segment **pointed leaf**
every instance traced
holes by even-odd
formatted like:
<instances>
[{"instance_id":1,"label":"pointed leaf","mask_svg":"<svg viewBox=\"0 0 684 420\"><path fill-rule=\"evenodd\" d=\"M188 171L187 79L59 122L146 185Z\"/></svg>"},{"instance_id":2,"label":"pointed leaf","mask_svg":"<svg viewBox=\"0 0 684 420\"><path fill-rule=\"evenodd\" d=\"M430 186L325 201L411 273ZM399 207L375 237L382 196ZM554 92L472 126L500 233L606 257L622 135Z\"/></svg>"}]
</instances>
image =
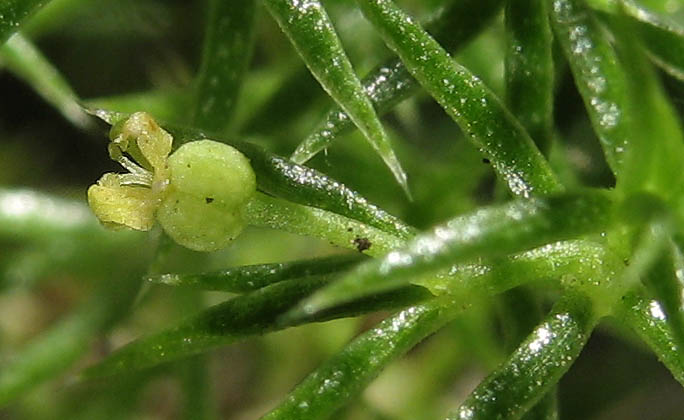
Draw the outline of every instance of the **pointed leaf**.
<instances>
[{"instance_id":1,"label":"pointed leaf","mask_svg":"<svg viewBox=\"0 0 684 420\"><path fill-rule=\"evenodd\" d=\"M24 20L44 6L51 0L3 0L0 4L0 45L2 45L13 33L17 31Z\"/></svg>"},{"instance_id":2,"label":"pointed leaf","mask_svg":"<svg viewBox=\"0 0 684 420\"><path fill-rule=\"evenodd\" d=\"M221 0L211 0L209 3L208 20L205 24L205 37L201 64L197 80L195 112L194 120L197 125L211 131L224 132L230 122L242 82L252 55L255 23L256 0L229 1Z\"/></svg>"},{"instance_id":3,"label":"pointed leaf","mask_svg":"<svg viewBox=\"0 0 684 420\"><path fill-rule=\"evenodd\" d=\"M438 16L427 26L428 30L447 51L454 52L464 45L490 21L501 5L502 0L456 0L440 11ZM379 114L384 114L393 109L395 105L406 99L419 90L420 85L413 77L399 58L393 57L374 68L362 81L363 88ZM342 109L336 106L329 111L315 129L297 148L290 158L295 162L301 165L329 146L340 136L352 129L353 125L348 116Z\"/></svg>"},{"instance_id":4,"label":"pointed leaf","mask_svg":"<svg viewBox=\"0 0 684 420\"><path fill-rule=\"evenodd\" d=\"M625 152L630 146L630 140L632 133L627 82L626 78L615 51L593 15L591 10L578 0L548 0L551 26L570 66L577 87L582 97L593 127L599 139L607 162L616 176L620 176Z\"/></svg>"},{"instance_id":5,"label":"pointed leaf","mask_svg":"<svg viewBox=\"0 0 684 420\"><path fill-rule=\"evenodd\" d=\"M676 343L675 339L662 307L657 301L645 298L636 292L628 293L621 301L617 316L632 328L658 357L661 362L668 368L676 380L684 386L684 353Z\"/></svg>"},{"instance_id":6,"label":"pointed leaf","mask_svg":"<svg viewBox=\"0 0 684 420\"><path fill-rule=\"evenodd\" d=\"M398 182L408 194L408 187L406 175L397 158L369 98L366 94L348 59L326 12L319 0L265 0L265 4L282 29L288 36L311 71L324 88L349 116L390 169Z\"/></svg>"},{"instance_id":7,"label":"pointed leaf","mask_svg":"<svg viewBox=\"0 0 684 420\"><path fill-rule=\"evenodd\" d=\"M518 418L530 409L552 387L569 368L586 343L598 319L593 312L591 302L585 295L564 295L554 306L548 317L530 335L501 367L487 377L470 395L457 411L448 416L449 420L466 420L502 418Z\"/></svg>"},{"instance_id":8,"label":"pointed leaf","mask_svg":"<svg viewBox=\"0 0 684 420\"><path fill-rule=\"evenodd\" d=\"M636 35L637 31L634 24L628 21L621 15L610 20L612 32L622 41L616 45L624 62L623 68L632 100L630 106L632 124L631 145L625 152L623 172L618 180L618 187L628 191L651 191L669 199L680 196L684 188L684 174L680 169L684 164L684 134L677 112L670 101L660 79L647 59L643 44Z\"/></svg>"},{"instance_id":9,"label":"pointed leaf","mask_svg":"<svg viewBox=\"0 0 684 420\"><path fill-rule=\"evenodd\" d=\"M389 0L356 0L366 16L380 33L389 47L395 51L411 73L459 125L470 140L492 163L499 177L506 183L513 194L525 197L559 192L562 188L546 161L520 124L503 105L498 97L478 78L463 67L453 61L447 52L419 25Z\"/></svg>"},{"instance_id":10,"label":"pointed leaf","mask_svg":"<svg viewBox=\"0 0 684 420\"><path fill-rule=\"evenodd\" d=\"M190 287L203 290L211 290L238 293L244 293L256 290L278 282L299 278L332 274L346 269L363 260L358 256L354 255L343 255L290 262L286 263L277 263L241 266L213 272L194 274L164 274L149 276L145 279L152 282L175 286Z\"/></svg>"},{"instance_id":11,"label":"pointed leaf","mask_svg":"<svg viewBox=\"0 0 684 420\"><path fill-rule=\"evenodd\" d=\"M91 117L86 114L78 103L79 99L67 81L40 51L27 39L20 34L16 34L0 48L0 62L16 75L27 82L34 90L57 109L64 117L77 127L84 129L92 127Z\"/></svg>"},{"instance_id":12,"label":"pointed leaf","mask_svg":"<svg viewBox=\"0 0 684 420\"><path fill-rule=\"evenodd\" d=\"M442 326L459 312L453 308L442 307L444 303L438 300L433 301L406 309L394 316L387 319L371 330L358 337L301 382L287 397L284 402L263 417L264 420L288 419L303 419L322 420L328 418L337 410L363 390L389 363L406 352Z\"/></svg>"},{"instance_id":13,"label":"pointed leaf","mask_svg":"<svg viewBox=\"0 0 684 420\"><path fill-rule=\"evenodd\" d=\"M277 322L278 317L304 297L330 281L320 277L311 277L306 279L289 280L273 284L248 294L237 297L209 308L171 328L132 342L118 350L102 362L87 369L84 373L85 377L94 377L107 376L147 368L210 350L219 346L226 345L249 336L265 334L286 327ZM422 287L411 287L334 308L329 311L302 321L317 322L344 317L355 316L372 311L402 308L426 299L432 296Z\"/></svg>"},{"instance_id":14,"label":"pointed leaf","mask_svg":"<svg viewBox=\"0 0 684 420\"><path fill-rule=\"evenodd\" d=\"M380 256L405 244L404 240L373 227L365 225L354 220L323 210L292 203L260 194L248 203L245 217L250 225L273 228L297 234L315 237L329 242L334 245L354 249L371 256Z\"/></svg>"},{"instance_id":15,"label":"pointed leaf","mask_svg":"<svg viewBox=\"0 0 684 420\"><path fill-rule=\"evenodd\" d=\"M502 205L482 209L470 214L455 218L410 241L405 247L391 252L382 258L364 263L328 287L315 294L304 302L290 316L295 317L315 313L330 306L367 294L399 287L439 269L450 267L454 264L476 258L501 256L537 247L544 244L571 238L604 229L611 223L612 203L610 197L602 192L593 191L580 194L570 194L542 199L518 200Z\"/></svg>"},{"instance_id":16,"label":"pointed leaf","mask_svg":"<svg viewBox=\"0 0 684 420\"><path fill-rule=\"evenodd\" d=\"M644 280L647 289L658 302L662 309L677 347L684 348L684 308L682 304L682 297L684 293L684 258L676 247L668 240L666 227L661 224L655 224L649 228L652 233L649 237L652 241L659 241L664 245L660 248L666 248L666 252L656 262Z\"/></svg>"},{"instance_id":17,"label":"pointed leaf","mask_svg":"<svg viewBox=\"0 0 684 420\"><path fill-rule=\"evenodd\" d=\"M661 68L680 80L684 80L684 28L673 20L669 20L665 17L650 11L632 0L621 0L622 9L634 22L645 46L652 55L653 59Z\"/></svg>"}]
</instances>

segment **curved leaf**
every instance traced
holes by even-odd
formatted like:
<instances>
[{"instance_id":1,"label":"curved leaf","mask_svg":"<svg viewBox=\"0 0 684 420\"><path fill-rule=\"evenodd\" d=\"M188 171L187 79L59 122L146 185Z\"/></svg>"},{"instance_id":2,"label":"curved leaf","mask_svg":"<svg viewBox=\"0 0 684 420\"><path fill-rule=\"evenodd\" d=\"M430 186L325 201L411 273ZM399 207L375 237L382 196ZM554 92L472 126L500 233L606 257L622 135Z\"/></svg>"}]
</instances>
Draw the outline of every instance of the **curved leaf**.
<instances>
[{"instance_id":1,"label":"curved leaf","mask_svg":"<svg viewBox=\"0 0 684 420\"><path fill-rule=\"evenodd\" d=\"M265 4L282 29L288 36L311 71L331 97L338 103L364 135L392 172L397 181L408 194L408 187L406 175L394 153L388 137L371 103L353 69L348 59L326 12L319 0L265 0Z\"/></svg>"},{"instance_id":2,"label":"curved leaf","mask_svg":"<svg viewBox=\"0 0 684 420\"><path fill-rule=\"evenodd\" d=\"M391 0L356 0L366 16L381 34L390 48L396 52L411 73L459 125L470 140L492 162L494 169L513 194L525 197L560 192L562 188L549 166L527 133L496 96L480 79L452 60L448 53L419 25L396 6Z\"/></svg>"}]
</instances>

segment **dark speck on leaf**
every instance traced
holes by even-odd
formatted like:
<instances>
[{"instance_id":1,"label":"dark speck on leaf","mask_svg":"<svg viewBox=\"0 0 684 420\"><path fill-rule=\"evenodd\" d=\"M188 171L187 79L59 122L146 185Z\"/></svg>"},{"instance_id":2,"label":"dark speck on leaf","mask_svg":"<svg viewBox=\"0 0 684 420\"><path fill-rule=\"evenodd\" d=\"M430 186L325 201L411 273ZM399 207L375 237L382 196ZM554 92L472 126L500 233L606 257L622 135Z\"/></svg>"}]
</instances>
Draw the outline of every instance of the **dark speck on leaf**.
<instances>
[{"instance_id":1,"label":"dark speck on leaf","mask_svg":"<svg viewBox=\"0 0 684 420\"><path fill-rule=\"evenodd\" d=\"M357 237L353 241L356 247L359 252L362 252L370 248L372 244L371 245L370 239Z\"/></svg>"},{"instance_id":2,"label":"dark speck on leaf","mask_svg":"<svg viewBox=\"0 0 684 420\"><path fill-rule=\"evenodd\" d=\"M487 158L483 158L482 161L483 163L488 164L492 162Z\"/></svg>"},{"instance_id":3,"label":"dark speck on leaf","mask_svg":"<svg viewBox=\"0 0 684 420\"><path fill-rule=\"evenodd\" d=\"M353 230L350 226L348 229L347 227L347 232L352 232Z\"/></svg>"},{"instance_id":4,"label":"dark speck on leaf","mask_svg":"<svg viewBox=\"0 0 684 420\"><path fill-rule=\"evenodd\" d=\"M214 200L214 198L210 197L206 197L205 200L206 203L209 204L213 202Z\"/></svg>"}]
</instances>

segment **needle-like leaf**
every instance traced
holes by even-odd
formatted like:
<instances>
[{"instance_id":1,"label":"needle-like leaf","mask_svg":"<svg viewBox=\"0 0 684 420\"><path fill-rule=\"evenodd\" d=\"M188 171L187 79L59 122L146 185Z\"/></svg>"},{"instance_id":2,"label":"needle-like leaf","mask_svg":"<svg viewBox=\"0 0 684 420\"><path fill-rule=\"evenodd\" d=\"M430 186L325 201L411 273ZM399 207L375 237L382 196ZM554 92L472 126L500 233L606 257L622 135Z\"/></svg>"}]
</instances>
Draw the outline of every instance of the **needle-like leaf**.
<instances>
[{"instance_id":1,"label":"needle-like leaf","mask_svg":"<svg viewBox=\"0 0 684 420\"><path fill-rule=\"evenodd\" d=\"M581 194L570 194L542 199L518 200L502 205L481 209L473 213L455 218L410 241L405 247L392 251L384 257L361 265L331 285L310 297L289 314L292 319L313 314L328 307L368 294L401 286L441 269L476 258L501 256L530 249L544 244L571 238L606 228L611 223L612 203L610 197L601 192L589 192Z\"/></svg>"},{"instance_id":2,"label":"needle-like leaf","mask_svg":"<svg viewBox=\"0 0 684 420\"><path fill-rule=\"evenodd\" d=\"M195 274L177 274L171 273L149 276L145 279L151 282L175 286L189 287L204 290L212 290L239 293L244 293L256 290L278 282L305 277L327 275L336 273L346 269L362 260L358 255L343 255L290 262L253 265L236 267L218 271Z\"/></svg>"},{"instance_id":3,"label":"needle-like leaf","mask_svg":"<svg viewBox=\"0 0 684 420\"><path fill-rule=\"evenodd\" d=\"M82 110L77 96L70 86L68 82L61 74L31 42L20 34L16 34L5 43L0 49L0 62L16 75L23 79L47 101L55 107L68 120L77 127L84 129L93 127L91 117Z\"/></svg>"},{"instance_id":4,"label":"needle-like leaf","mask_svg":"<svg viewBox=\"0 0 684 420\"><path fill-rule=\"evenodd\" d=\"M285 33L286 33L311 71L331 97L338 103L364 135L392 172L397 181L409 195L406 175L399 162L369 98L366 94L348 59L326 12L319 0L264 0L267 7Z\"/></svg>"},{"instance_id":5,"label":"needle-like leaf","mask_svg":"<svg viewBox=\"0 0 684 420\"><path fill-rule=\"evenodd\" d=\"M426 28L447 51L454 52L464 45L481 29L490 21L501 5L501 0L456 0L450 2ZM362 81L365 91L379 114L383 114L391 110L395 105L414 94L420 86L399 58L393 57L374 68ZM332 144L337 138L351 129L353 125L346 113L340 107L333 107L325 116L315 129L294 151L290 159L301 165Z\"/></svg>"},{"instance_id":6,"label":"needle-like leaf","mask_svg":"<svg viewBox=\"0 0 684 420\"><path fill-rule=\"evenodd\" d=\"M85 371L84 376L89 377L107 376L150 367L207 351L222 345L226 345L249 336L263 334L281 329L283 325L277 323L278 317L298 301L329 281L319 276L306 279L290 280L277 283L235 298L214 306L188 319L176 326L153 335L136 340L123 347L99 364L91 367ZM355 302L309 318L305 322L316 322L357 315L378 310L402 308L428 298L430 294L423 288L413 287Z\"/></svg>"},{"instance_id":7,"label":"needle-like leaf","mask_svg":"<svg viewBox=\"0 0 684 420\"><path fill-rule=\"evenodd\" d=\"M522 126L503 105L498 97L478 78L463 67L453 61L449 55L424 29L389 0L356 0L366 16L383 37L390 48L396 52L411 73L459 125L470 140L489 159L500 178L506 183L513 194L525 197L559 192L562 188L546 161Z\"/></svg>"},{"instance_id":8,"label":"needle-like leaf","mask_svg":"<svg viewBox=\"0 0 684 420\"><path fill-rule=\"evenodd\" d=\"M584 3L578 0L548 0L551 26L570 66L578 89L583 99L595 132L598 136L607 162L615 174L619 177L626 151L630 146L630 140L632 133L627 80L616 53L591 11Z\"/></svg>"},{"instance_id":9,"label":"needle-like leaf","mask_svg":"<svg viewBox=\"0 0 684 420\"><path fill-rule=\"evenodd\" d=\"M391 361L405 353L429 335L441 327L458 313L456 309L442 306L444 302L434 300L420 305L408 308L389 318L376 327L360 336L302 381L287 397L284 402L263 417L262 420L301 419L322 420L330 417L336 411L366 387Z\"/></svg>"},{"instance_id":10,"label":"needle-like leaf","mask_svg":"<svg viewBox=\"0 0 684 420\"><path fill-rule=\"evenodd\" d=\"M503 419L518 419L551 389L579 355L598 319L593 311L590 299L580 294L568 294L555 304L550 314L530 335L501 367L487 377L470 395L457 411L449 416L448 420Z\"/></svg>"}]
</instances>

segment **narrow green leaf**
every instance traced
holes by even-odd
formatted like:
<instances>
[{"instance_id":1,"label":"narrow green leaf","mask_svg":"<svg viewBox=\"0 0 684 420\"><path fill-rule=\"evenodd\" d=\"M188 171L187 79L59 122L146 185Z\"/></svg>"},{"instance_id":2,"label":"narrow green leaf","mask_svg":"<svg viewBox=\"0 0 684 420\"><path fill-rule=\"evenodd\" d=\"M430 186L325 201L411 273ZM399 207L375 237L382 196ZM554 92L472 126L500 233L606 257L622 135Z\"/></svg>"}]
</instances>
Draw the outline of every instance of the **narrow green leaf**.
<instances>
[{"instance_id":1,"label":"narrow green leaf","mask_svg":"<svg viewBox=\"0 0 684 420\"><path fill-rule=\"evenodd\" d=\"M173 273L149 276L145 279L152 282L176 286L190 287L198 289L242 293L253 291L281 281L313 276L318 276L332 274L347 269L362 260L356 255L343 255L290 262L253 265L234 267L218 271L196 274L177 274Z\"/></svg>"},{"instance_id":2,"label":"narrow green leaf","mask_svg":"<svg viewBox=\"0 0 684 420\"><path fill-rule=\"evenodd\" d=\"M623 260L601 244L586 240L571 240L551 243L528 251L501 258L486 259L476 264L464 264L451 266L446 274L426 279L418 278L411 279L412 283L426 287L436 295L449 294L463 300L468 300L481 296L495 295L523 284L541 284L560 280L561 286L576 289L586 285L593 286L612 281L615 273L623 267ZM511 328L506 328L507 333L512 333ZM586 294L592 290L584 290Z\"/></svg>"},{"instance_id":3,"label":"narrow green leaf","mask_svg":"<svg viewBox=\"0 0 684 420\"><path fill-rule=\"evenodd\" d=\"M205 37L201 64L197 80L195 114L194 118L197 125L210 131L224 132L230 122L242 82L252 55L254 35L256 0L233 1L217 0L209 0L208 21L205 25Z\"/></svg>"},{"instance_id":4,"label":"narrow green leaf","mask_svg":"<svg viewBox=\"0 0 684 420\"><path fill-rule=\"evenodd\" d=\"M684 136L680 120L663 87L660 79L647 59L642 43L636 35L637 31L633 22L629 22L621 15L610 20L612 30L616 37L621 40L616 46L624 63L623 67L632 99L631 106L632 131L630 139L631 143L625 154L623 171L618 180L618 187L628 192L639 191L651 191L669 200L680 196L684 186L684 173L680 170L684 164Z\"/></svg>"},{"instance_id":5,"label":"narrow green leaf","mask_svg":"<svg viewBox=\"0 0 684 420\"><path fill-rule=\"evenodd\" d=\"M634 330L666 366L670 371L676 380L684 386L684 351L677 345L666 316L661 305L657 301L647 299L636 292L632 292L622 298L617 316Z\"/></svg>"},{"instance_id":6,"label":"narrow green leaf","mask_svg":"<svg viewBox=\"0 0 684 420\"><path fill-rule=\"evenodd\" d=\"M428 30L447 51L454 52L464 45L488 23L501 6L502 0L457 0L450 2L428 26ZM416 92L420 86L399 58L393 57L374 68L362 81L363 88L379 114L385 114L396 105ZM298 164L304 163L329 146L341 135L354 127L347 114L340 107L332 107L310 135L302 142L292 154L291 159Z\"/></svg>"},{"instance_id":7,"label":"narrow green leaf","mask_svg":"<svg viewBox=\"0 0 684 420\"><path fill-rule=\"evenodd\" d=\"M518 419L526 412L551 389L579 355L598 319L593 311L591 302L587 297L577 294L564 295L554 306L550 314L521 345L501 367L487 377L470 395L457 411L447 417L451 420L495 419Z\"/></svg>"},{"instance_id":8,"label":"narrow green leaf","mask_svg":"<svg viewBox=\"0 0 684 420\"><path fill-rule=\"evenodd\" d=\"M182 322L178 325L150 336L141 338L123 347L99 364L89 368L83 373L86 378L112 375L150 367L207 351L222 345L226 345L249 336L263 334L285 328L276 321L281 314L289 309L300 300L329 281L319 276L305 279L291 280L280 282L214 306ZM383 294L334 308L329 311L302 321L317 322L358 315L372 311L402 308L426 299L431 296L423 287L404 288L394 293Z\"/></svg>"},{"instance_id":9,"label":"narrow green leaf","mask_svg":"<svg viewBox=\"0 0 684 420\"><path fill-rule=\"evenodd\" d=\"M476 147L491 161L496 172L514 194L525 197L559 192L562 188L549 166L527 133L496 96L481 80L453 61L447 52L419 25L389 0L357 0L366 16L381 34L390 48L396 52L411 73L459 125Z\"/></svg>"},{"instance_id":10,"label":"narrow green leaf","mask_svg":"<svg viewBox=\"0 0 684 420\"><path fill-rule=\"evenodd\" d=\"M383 258L362 264L333 284L310 297L289 315L295 319L300 316L309 315L333 305L364 295L401 286L437 270L450 267L454 264L476 258L501 256L530 249L549 243L575 237L604 229L611 223L613 205L609 196L602 192L593 191L580 194L568 194L554 197L515 201L502 205L480 209L473 213L455 218L410 241L405 247L392 251Z\"/></svg>"},{"instance_id":11,"label":"narrow green leaf","mask_svg":"<svg viewBox=\"0 0 684 420\"><path fill-rule=\"evenodd\" d=\"M647 239L661 242L666 250L658 259L644 280L647 290L656 298L664 313L677 347L684 348L684 309L682 305L682 296L684 292L684 259L678 249L667 239L665 227L661 224L655 224L649 230L654 231Z\"/></svg>"},{"instance_id":12,"label":"narrow green leaf","mask_svg":"<svg viewBox=\"0 0 684 420\"><path fill-rule=\"evenodd\" d=\"M548 0L551 26L570 66L577 87L582 97L593 127L599 139L607 162L619 179L626 150L630 147L631 126L627 80L616 54L605 34L599 26L591 10L578 0Z\"/></svg>"},{"instance_id":13,"label":"narrow green leaf","mask_svg":"<svg viewBox=\"0 0 684 420\"><path fill-rule=\"evenodd\" d=\"M505 20L507 32L507 44L505 64L506 90L506 100L508 107L527 130L541 151L545 153L549 152L553 131L554 70L552 52L552 35L548 20L545 0L521 0L506 2Z\"/></svg>"},{"instance_id":14,"label":"narrow green leaf","mask_svg":"<svg viewBox=\"0 0 684 420\"><path fill-rule=\"evenodd\" d=\"M317 208L304 206L277 199L262 194L258 195L247 204L246 219L250 225L273 228L301 235L313 236L330 242L335 245L357 250L370 256L380 256L405 244L404 240L381 230L342 216Z\"/></svg>"},{"instance_id":15,"label":"narrow green leaf","mask_svg":"<svg viewBox=\"0 0 684 420\"><path fill-rule=\"evenodd\" d=\"M651 58L664 70L673 76L684 81L684 28L676 22L654 13L635 2L630 0L621 0L622 10L633 20L646 48L651 54Z\"/></svg>"},{"instance_id":16,"label":"narrow green leaf","mask_svg":"<svg viewBox=\"0 0 684 420\"><path fill-rule=\"evenodd\" d=\"M77 127L84 129L92 127L91 117L84 112L78 102L79 100L67 81L39 50L27 39L20 34L16 34L5 43L0 49L0 63L4 64L10 71L25 81L40 95L49 103L55 107L64 117Z\"/></svg>"},{"instance_id":17,"label":"narrow green leaf","mask_svg":"<svg viewBox=\"0 0 684 420\"><path fill-rule=\"evenodd\" d=\"M376 327L360 336L303 380L287 397L284 402L263 417L264 420L288 419L303 419L322 420L328 418L337 410L363 390L391 361L405 353L425 338L444 325L459 312L453 308L446 308L440 300L433 301L406 309L396 315L385 320Z\"/></svg>"},{"instance_id":18,"label":"narrow green leaf","mask_svg":"<svg viewBox=\"0 0 684 420\"><path fill-rule=\"evenodd\" d=\"M347 57L325 10L318 0L265 0L265 4L282 29L288 36L311 71L331 97L339 104L385 162L402 188L409 194L406 175L395 154L370 100L366 94Z\"/></svg>"},{"instance_id":19,"label":"narrow green leaf","mask_svg":"<svg viewBox=\"0 0 684 420\"><path fill-rule=\"evenodd\" d=\"M225 136L209 134L201 130L169 124L162 124L174 137L174 147L191 141L209 138L229 144L247 156L255 172L259 190L296 203L319 208L348 217L402 238L409 238L415 235L416 230L369 202L364 197L337 181L313 169L295 164L283 157L273 154L254 144L227 140ZM112 125L121 120L127 118L127 114L100 109L87 110Z\"/></svg>"},{"instance_id":20,"label":"narrow green leaf","mask_svg":"<svg viewBox=\"0 0 684 420\"><path fill-rule=\"evenodd\" d=\"M18 353L16 357L5 364L0 371L0 406L4 406L31 388L65 370L88 350L90 342L97 333L107 328L117 318L126 313L138 290L140 276L133 276L113 288L108 284L104 285L94 298L87 302L52 328L38 337Z\"/></svg>"},{"instance_id":21,"label":"narrow green leaf","mask_svg":"<svg viewBox=\"0 0 684 420\"><path fill-rule=\"evenodd\" d=\"M25 19L47 4L51 0L3 0L0 4L0 45L2 45L13 33L17 31Z\"/></svg>"}]
</instances>

